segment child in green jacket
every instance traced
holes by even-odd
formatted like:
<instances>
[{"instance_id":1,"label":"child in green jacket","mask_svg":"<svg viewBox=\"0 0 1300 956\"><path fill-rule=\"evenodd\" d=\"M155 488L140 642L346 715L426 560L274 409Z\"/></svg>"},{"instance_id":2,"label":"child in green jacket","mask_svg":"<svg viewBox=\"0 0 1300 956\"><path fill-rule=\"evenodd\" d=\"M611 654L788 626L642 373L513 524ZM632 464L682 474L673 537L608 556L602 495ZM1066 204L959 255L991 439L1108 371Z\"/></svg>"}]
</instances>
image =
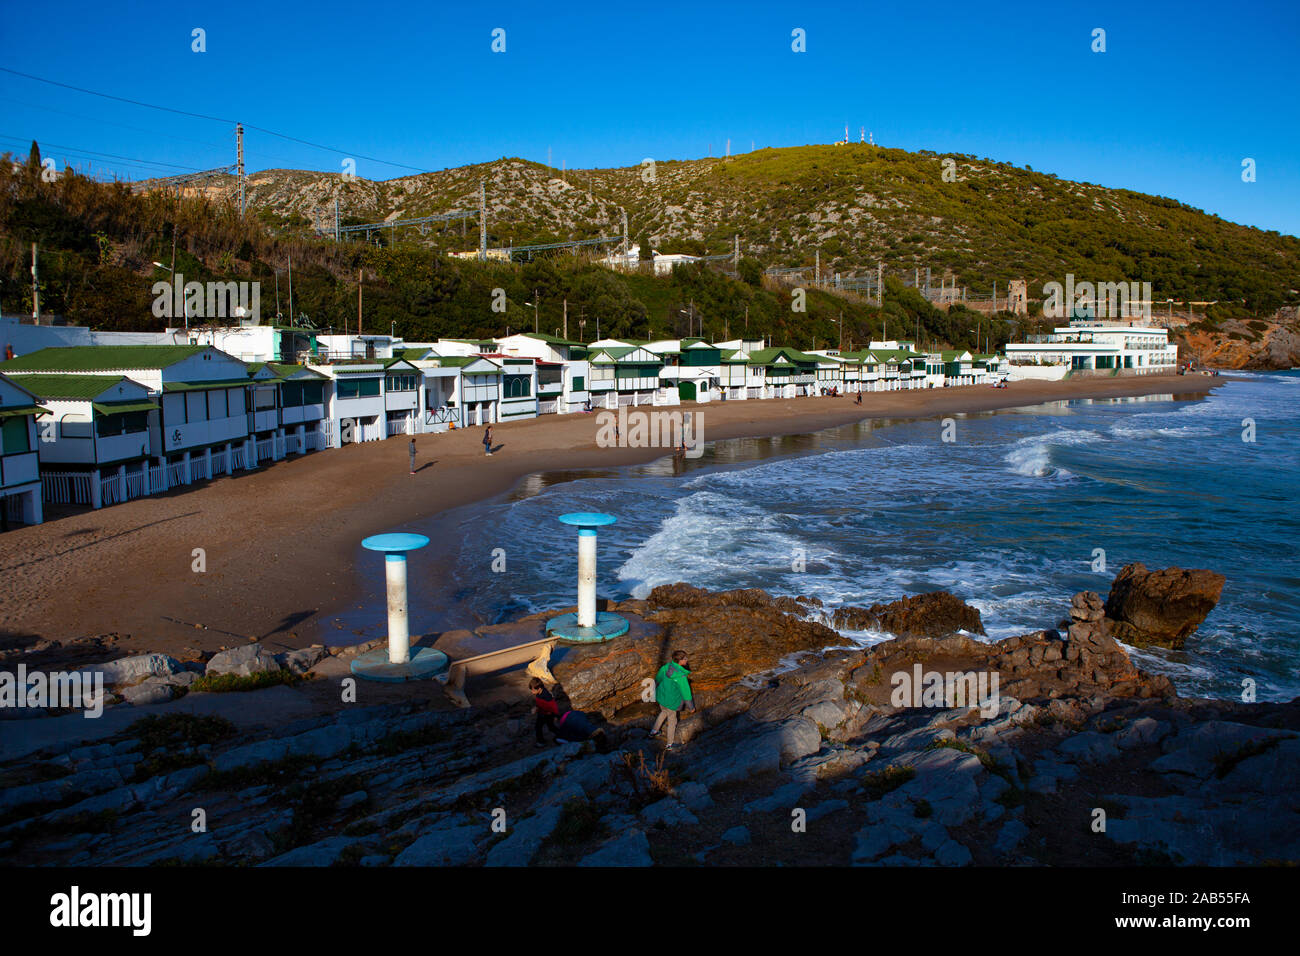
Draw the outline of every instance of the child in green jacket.
<instances>
[{"instance_id":1,"label":"child in green jacket","mask_svg":"<svg viewBox=\"0 0 1300 956\"><path fill-rule=\"evenodd\" d=\"M688 655L680 650L672 653L672 659L659 670L656 676L656 699L661 709L651 732L650 737L659 737L661 725L667 724L666 749L673 749L679 709L684 705L694 712L695 708L689 678Z\"/></svg>"}]
</instances>

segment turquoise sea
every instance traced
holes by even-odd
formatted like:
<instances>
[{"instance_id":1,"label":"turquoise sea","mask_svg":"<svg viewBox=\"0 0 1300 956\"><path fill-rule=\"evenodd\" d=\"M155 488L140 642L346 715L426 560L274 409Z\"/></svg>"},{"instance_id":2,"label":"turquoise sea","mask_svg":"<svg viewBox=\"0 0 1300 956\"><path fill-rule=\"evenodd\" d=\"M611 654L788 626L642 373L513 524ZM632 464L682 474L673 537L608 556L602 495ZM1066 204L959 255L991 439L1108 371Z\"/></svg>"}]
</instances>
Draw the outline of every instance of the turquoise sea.
<instances>
[{"instance_id":1,"label":"turquoise sea","mask_svg":"<svg viewBox=\"0 0 1300 956\"><path fill-rule=\"evenodd\" d=\"M947 443L941 419L868 422L800 436L708 443L702 458L684 463L666 459L641 467L532 476L503 498L447 514L423 528L450 562L412 561L412 631L502 620L527 612L574 604L577 537L555 517L570 511L609 511L620 520L600 533L598 586L601 597L642 596L658 584L684 581L710 589L760 587L776 594L817 596L828 605L865 605L931 590L949 590L979 608L991 639L1058 624L1076 590L1107 591L1114 574L1127 562L1216 569L1228 577L1222 600L1182 651L1134 651L1140 666L1169 675L1183 694L1239 697L1243 678L1254 678L1261 701L1300 696L1300 520L1295 503L1300 463L1300 373L1238 373L1205 397L1080 400L954 418ZM888 635L858 634L864 644Z\"/></svg>"}]
</instances>

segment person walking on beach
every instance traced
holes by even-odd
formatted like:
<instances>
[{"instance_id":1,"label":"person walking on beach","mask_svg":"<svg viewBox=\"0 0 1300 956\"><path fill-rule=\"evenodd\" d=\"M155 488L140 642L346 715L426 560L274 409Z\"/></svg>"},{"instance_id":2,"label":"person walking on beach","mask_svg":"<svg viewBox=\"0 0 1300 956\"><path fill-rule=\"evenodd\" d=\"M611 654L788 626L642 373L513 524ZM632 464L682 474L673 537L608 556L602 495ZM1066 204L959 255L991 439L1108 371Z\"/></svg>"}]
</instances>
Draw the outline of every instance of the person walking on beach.
<instances>
[{"instance_id":1,"label":"person walking on beach","mask_svg":"<svg viewBox=\"0 0 1300 956\"><path fill-rule=\"evenodd\" d=\"M488 457L492 455L492 429L491 425L487 425L483 438L483 444L485 449L485 453Z\"/></svg>"},{"instance_id":2,"label":"person walking on beach","mask_svg":"<svg viewBox=\"0 0 1300 956\"><path fill-rule=\"evenodd\" d=\"M661 709L650 734L652 738L659 736L661 726L666 725L666 750L673 750L679 710L685 705L691 712L695 711L690 681L689 661L686 652L678 650L672 654L672 659L659 670L656 676L656 700Z\"/></svg>"},{"instance_id":3,"label":"person walking on beach","mask_svg":"<svg viewBox=\"0 0 1300 956\"><path fill-rule=\"evenodd\" d=\"M416 473L415 469L416 455L416 440L412 437L410 440L408 448L409 450L409 463L410 475L414 476Z\"/></svg>"}]
</instances>

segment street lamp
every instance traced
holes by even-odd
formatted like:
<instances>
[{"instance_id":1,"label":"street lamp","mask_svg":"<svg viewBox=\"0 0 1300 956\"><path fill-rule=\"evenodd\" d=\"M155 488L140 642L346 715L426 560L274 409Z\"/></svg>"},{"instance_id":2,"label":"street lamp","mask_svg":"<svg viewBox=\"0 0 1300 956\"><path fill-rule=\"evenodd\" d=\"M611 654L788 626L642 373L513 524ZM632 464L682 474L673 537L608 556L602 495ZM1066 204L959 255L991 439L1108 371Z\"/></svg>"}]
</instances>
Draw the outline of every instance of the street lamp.
<instances>
[{"instance_id":1,"label":"street lamp","mask_svg":"<svg viewBox=\"0 0 1300 956\"><path fill-rule=\"evenodd\" d=\"M188 298L182 296L184 326L186 331L188 331L189 303ZM174 281L175 271L174 266L168 266L160 262L154 261L153 265L162 269L168 270Z\"/></svg>"},{"instance_id":2,"label":"street lamp","mask_svg":"<svg viewBox=\"0 0 1300 956\"><path fill-rule=\"evenodd\" d=\"M538 307L539 297L538 292L535 288L534 293L534 301L530 303L524 303L525 307L533 306L535 313L535 327L534 329L535 335L538 331Z\"/></svg>"}]
</instances>

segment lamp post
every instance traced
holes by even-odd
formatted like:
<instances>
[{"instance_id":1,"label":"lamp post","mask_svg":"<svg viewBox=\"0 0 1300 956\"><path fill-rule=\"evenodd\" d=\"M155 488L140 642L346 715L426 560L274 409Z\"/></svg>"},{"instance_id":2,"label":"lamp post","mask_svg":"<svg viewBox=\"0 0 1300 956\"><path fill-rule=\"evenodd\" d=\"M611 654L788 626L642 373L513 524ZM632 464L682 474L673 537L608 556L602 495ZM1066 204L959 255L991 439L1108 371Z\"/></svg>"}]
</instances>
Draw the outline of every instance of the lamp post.
<instances>
[{"instance_id":1,"label":"lamp post","mask_svg":"<svg viewBox=\"0 0 1300 956\"><path fill-rule=\"evenodd\" d=\"M188 331L188 318L190 314L190 305L186 296L182 295L182 306L184 325L185 330ZM153 263L156 267L168 270L172 277L174 284L175 274L174 263L171 267L159 262L155 261Z\"/></svg>"},{"instance_id":2,"label":"lamp post","mask_svg":"<svg viewBox=\"0 0 1300 956\"><path fill-rule=\"evenodd\" d=\"M539 297L536 288L534 291L534 300L530 303L524 303L525 307L532 306L535 312L535 318L534 329L535 335L538 331L538 326L539 322L538 317L538 309Z\"/></svg>"}]
</instances>

